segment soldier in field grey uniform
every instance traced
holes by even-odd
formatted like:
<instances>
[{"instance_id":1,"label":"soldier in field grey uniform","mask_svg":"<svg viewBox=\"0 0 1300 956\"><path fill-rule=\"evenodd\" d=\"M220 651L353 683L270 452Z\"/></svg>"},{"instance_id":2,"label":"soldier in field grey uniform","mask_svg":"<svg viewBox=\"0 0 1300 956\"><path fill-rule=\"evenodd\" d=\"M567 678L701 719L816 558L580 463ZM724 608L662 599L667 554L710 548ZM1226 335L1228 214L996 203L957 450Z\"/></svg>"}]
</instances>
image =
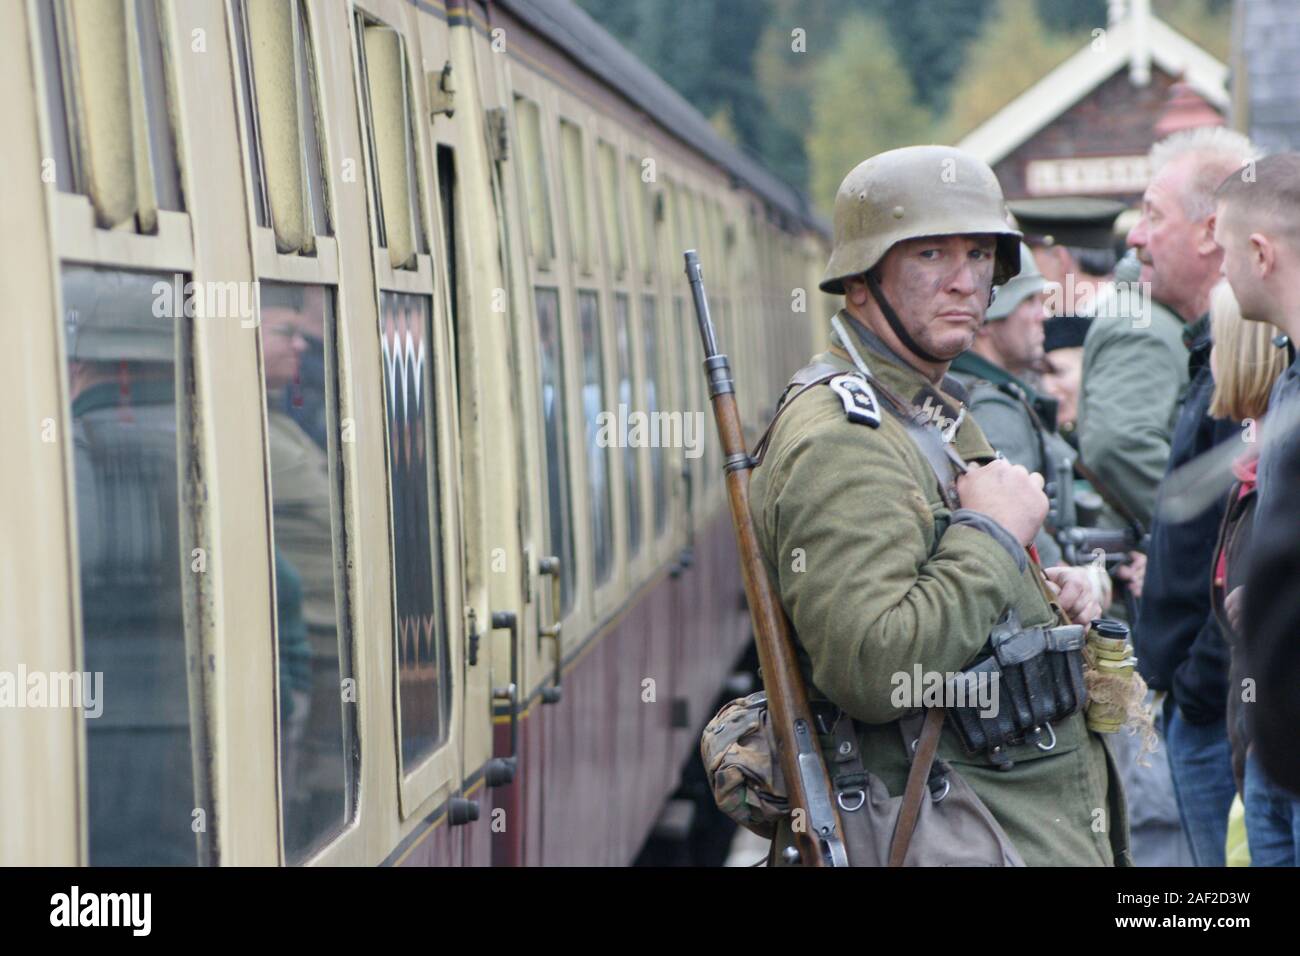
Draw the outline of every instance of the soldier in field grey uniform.
<instances>
[{"instance_id":1,"label":"soldier in field grey uniform","mask_svg":"<svg viewBox=\"0 0 1300 956\"><path fill-rule=\"evenodd\" d=\"M993 447L1009 460L1043 476L1050 505L1047 521L1034 540L1044 567L1061 564L1061 549L1049 530L1077 525L1072 496L1074 451L1055 429L1056 402L1038 394L1029 382L1043 358L1046 283L1027 245L1020 245L1020 272L1000 289L971 348L953 361L950 372L969 392L969 409Z\"/></svg>"},{"instance_id":2,"label":"soldier in field grey uniform","mask_svg":"<svg viewBox=\"0 0 1300 956\"><path fill-rule=\"evenodd\" d=\"M960 414L966 391L946 372L952 360L969 346L990 299L991 287L1017 273L1019 234L1006 225L1002 194L992 170L973 156L950 147L920 146L884 152L855 167L840 186L834 206L835 243L821 289L844 297L844 307L834 318L837 342L796 375L768 432L750 483L750 508L764 560L789 619L813 702L826 705L831 723L850 720L862 764L894 795L901 793L911 762L904 723L917 715L917 705L896 700L897 677L919 670L942 673L989 666L1007 634L1051 634L1062 655L1075 653L1056 639L1100 612L1080 568L1051 569L1061 592L1052 594L1042 568L1027 552L1048 508L1041 477L998 459L973 416ZM965 779L1029 865L1127 865L1128 831L1122 790L1102 736L1089 729L1082 710L1065 705L1045 722L971 746L949 711L937 752L945 765ZM792 841L788 817L777 832L775 860ZM806 562L792 565L794 550L801 548ZM955 419L939 433L937 416Z\"/></svg>"}]
</instances>

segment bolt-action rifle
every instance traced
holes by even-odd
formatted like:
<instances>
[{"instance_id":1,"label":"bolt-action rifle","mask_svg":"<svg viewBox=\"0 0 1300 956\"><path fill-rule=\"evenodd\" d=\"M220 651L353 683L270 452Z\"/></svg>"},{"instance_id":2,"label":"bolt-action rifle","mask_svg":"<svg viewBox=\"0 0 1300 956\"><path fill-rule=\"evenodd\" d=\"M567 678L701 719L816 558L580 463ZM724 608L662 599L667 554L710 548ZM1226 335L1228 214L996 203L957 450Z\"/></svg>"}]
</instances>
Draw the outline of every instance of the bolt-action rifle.
<instances>
[{"instance_id":1,"label":"bolt-action rifle","mask_svg":"<svg viewBox=\"0 0 1300 956\"><path fill-rule=\"evenodd\" d=\"M795 826L794 836L803 866L848 866L841 822L832 795L829 776L816 735L811 710L784 612L764 564L749 510L749 477L754 464L746 449L727 357L719 352L703 286L698 255L693 249L685 253L686 273L691 287L705 359L703 363L724 460L725 482L738 546L743 582L751 617L766 694L769 720L775 737L780 765L786 782L790 808L804 810L806 826Z\"/></svg>"}]
</instances>

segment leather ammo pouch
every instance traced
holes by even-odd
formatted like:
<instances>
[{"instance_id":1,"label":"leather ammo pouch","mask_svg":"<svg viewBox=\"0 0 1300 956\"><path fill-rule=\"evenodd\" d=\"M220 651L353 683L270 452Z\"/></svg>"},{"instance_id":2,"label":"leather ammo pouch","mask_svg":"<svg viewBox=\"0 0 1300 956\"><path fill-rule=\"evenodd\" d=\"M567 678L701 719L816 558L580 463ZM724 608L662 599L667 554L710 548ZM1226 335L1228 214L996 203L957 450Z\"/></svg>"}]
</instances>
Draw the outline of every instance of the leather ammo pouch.
<instances>
[{"instance_id":1,"label":"leather ammo pouch","mask_svg":"<svg viewBox=\"0 0 1300 956\"><path fill-rule=\"evenodd\" d=\"M1086 630L1082 625L1022 628L1013 608L993 630L989 642L992 653L948 681L948 702L965 700L964 705L948 707L949 720L969 753L985 752L998 769L1010 769L1013 763L1005 754L1009 747L1032 742L1045 752L1055 747L1056 739L1052 724L1086 706L1086 692L1083 669L1083 652ZM982 708L981 697L992 706Z\"/></svg>"},{"instance_id":2,"label":"leather ammo pouch","mask_svg":"<svg viewBox=\"0 0 1300 956\"><path fill-rule=\"evenodd\" d=\"M765 694L761 691L727 703L706 728L701 740L701 753L718 807L736 822L764 838L776 837L781 820L789 816L787 794L768 723ZM934 759L903 864L911 866L963 865L1024 866L1014 846L972 789L945 761ZM814 703L814 717L837 801L848 858L852 866L886 866L904 799L902 794L890 796L883 782L864 768L853 720L829 702ZM900 730L900 745L910 757L920 736L924 715L920 714L895 722Z\"/></svg>"}]
</instances>

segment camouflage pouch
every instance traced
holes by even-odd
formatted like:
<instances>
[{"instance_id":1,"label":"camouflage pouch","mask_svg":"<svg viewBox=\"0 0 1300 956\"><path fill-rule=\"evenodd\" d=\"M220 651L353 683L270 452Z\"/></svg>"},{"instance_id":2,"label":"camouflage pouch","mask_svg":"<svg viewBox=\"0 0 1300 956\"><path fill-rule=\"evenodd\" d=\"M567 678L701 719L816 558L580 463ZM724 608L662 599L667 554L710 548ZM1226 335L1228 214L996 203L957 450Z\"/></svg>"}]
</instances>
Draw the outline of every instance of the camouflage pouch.
<instances>
[{"instance_id":1,"label":"camouflage pouch","mask_svg":"<svg viewBox=\"0 0 1300 956\"><path fill-rule=\"evenodd\" d=\"M726 704L707 725L701 737L700 749L715 801L720 810L733 820L766 840L775 836L778 821L789 813L787 793L767 718L766 692L760 691L746 697L733 700Z\"/></svg>"}]
</instances>

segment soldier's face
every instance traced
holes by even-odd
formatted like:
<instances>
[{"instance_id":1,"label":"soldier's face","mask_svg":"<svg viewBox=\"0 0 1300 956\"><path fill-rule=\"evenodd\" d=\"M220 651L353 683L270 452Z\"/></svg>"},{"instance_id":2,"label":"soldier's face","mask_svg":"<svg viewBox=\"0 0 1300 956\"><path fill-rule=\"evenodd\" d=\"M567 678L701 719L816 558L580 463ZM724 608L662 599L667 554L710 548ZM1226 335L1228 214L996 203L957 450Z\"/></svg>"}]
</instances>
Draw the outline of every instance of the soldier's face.
<instances>
[{"instance_id":1,"label":"soldier's face","mask_svg":"<svg viewBox=\"0 0 1300 956\"><path fill-rule=\"evenodd\" d=\"M911 336L929 353L945 359L954 358L970 347L980 326L989 300L995 261L996 242L992 236L941 236L907 240L892 247L883 259L880 272L882 290Z\"/></svg>"},{"instance_id":2,"label":"soldier's face","mask_svg":"<svg viewBox=\"0 0 1300 956\"><path fill-rule=\"evenodd\" d=\"M1039 292L1025 298L1005 319L989 323L985 328L997 351L1003 358L1003 366L1015 375L1038 367L1044 356L1045 333L1043 324L1047 314L1045 293Z\"/></svg>"}]
</instances>

